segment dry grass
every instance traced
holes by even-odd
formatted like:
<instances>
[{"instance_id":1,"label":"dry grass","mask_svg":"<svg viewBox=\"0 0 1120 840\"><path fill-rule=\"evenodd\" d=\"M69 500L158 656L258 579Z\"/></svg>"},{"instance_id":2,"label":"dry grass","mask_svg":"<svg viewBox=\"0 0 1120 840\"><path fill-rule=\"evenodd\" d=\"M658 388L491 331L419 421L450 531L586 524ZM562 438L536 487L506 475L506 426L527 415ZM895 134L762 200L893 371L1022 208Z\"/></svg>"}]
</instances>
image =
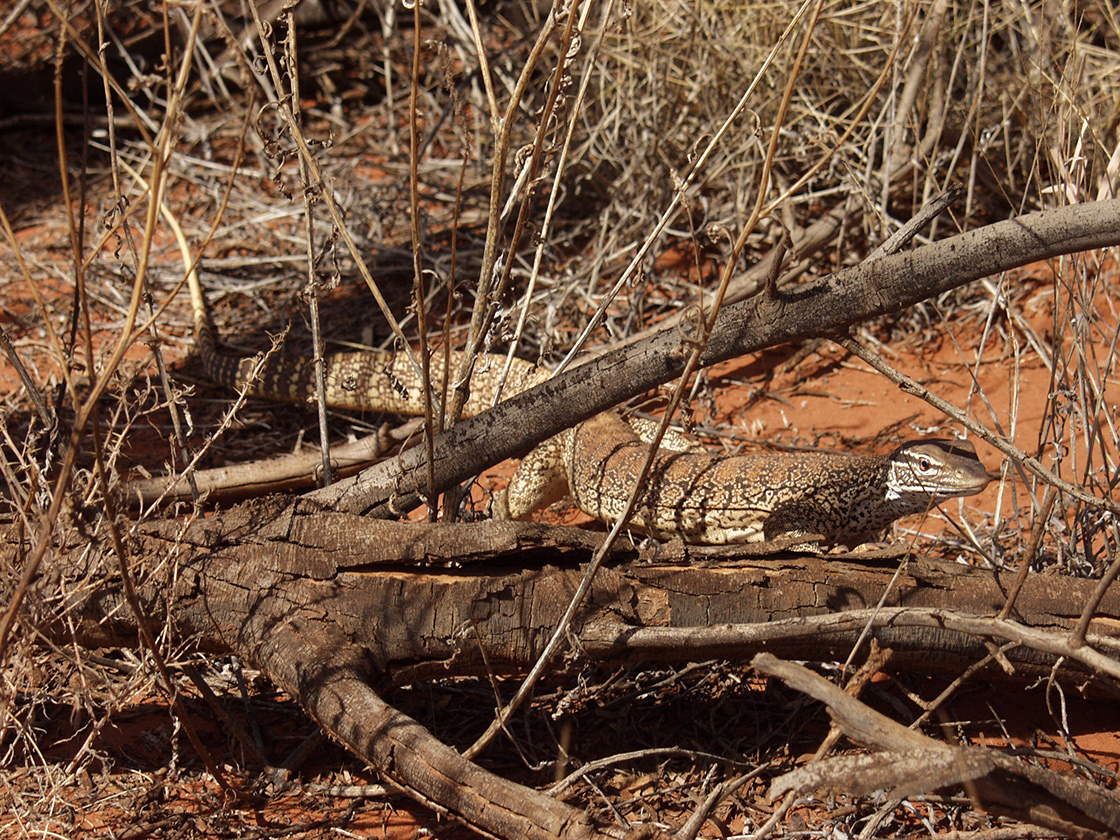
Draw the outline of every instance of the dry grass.
<instances>
[{"instance_id":1,"label":"dry grass","mask_svg":"<svg viewBox=\"0 0 1120 840\"><path fill-rule=\"evenodd\" d=\"M181 652L159 636L156 671L42 646L34 628L61 614L68 594L46 582L29 598L20 581L51 541L129 529L112 492L130 470L243 461L320 434L302 411L248 406L223 425L227 401L182 370L161 384L157 369L187 354L191 323L183 267L200 264L223 335L249 345L295 319L295 353L316 341L394 342L398 349L433 340L548 359L568 351L591 324L591 346L609 343L712 297L722 271L733 282L787 230L798 233L829 212L843 218L841 235L790 260L788 281L819 275L862 259L934 195L957 183L964 198L924 236L939 237L1024 211L1113 196L1120 174L1120 21L1110 3L895 4L825 4L810 35L789 3L675 2L586 4L563 16L521 0L484 8L474 28L469 8L444 0L415 9L361 3L328 25L273 26L273 66L262 55L255 24L231 4L169 4L165 15L122 1L100 20L91 4L31 1L17 18L0 17L0 69L21 112L2 119L3 331L29 378L29 388L10 380L0 415L1 510L8 532L0 585L16 625L5 628L0 748L13 814L2 829L20 837L46 827L85 768L109 766L98 733L137 698L157 694ZM1111 497L1118 467L1115 276L1110 256L1089 254L1058 261L1051 279L992 278L859 333L872 347L954 340L974 385L964 410L1093 495ZM1112 516L1061 499L1041 516L1045 487L1009 462L1000 495L962 540L975 561L1017 566L1034 530L1042 530L1035 566L1099 577L1117 561L1118 532ZM1023 418L1022 370L1040 362L1048 372L1048 394ZM330 440L369 433L367 419L327 414L321 432ZM70 706L75 747L64 761L52 754L60 705ZM769 739L741 736L733 753L784 760ZM594 675L600 701L645 676ZM688 703L719 703L719 679L702 679ZM67 59L57 102L50 63L56 54ZM972 820L950 803L940 832ZM737 803L749 826L761 822L757 802ZM74 94L84 58L90 105ZM85 587L119 570L93 568ZM903 830L880 816L873 831ZM558 691L557 710L580 705ZM580 801L605 801L585 786ZM805 62L793 59L808 36Z\"/></svg>"}]
</instances>

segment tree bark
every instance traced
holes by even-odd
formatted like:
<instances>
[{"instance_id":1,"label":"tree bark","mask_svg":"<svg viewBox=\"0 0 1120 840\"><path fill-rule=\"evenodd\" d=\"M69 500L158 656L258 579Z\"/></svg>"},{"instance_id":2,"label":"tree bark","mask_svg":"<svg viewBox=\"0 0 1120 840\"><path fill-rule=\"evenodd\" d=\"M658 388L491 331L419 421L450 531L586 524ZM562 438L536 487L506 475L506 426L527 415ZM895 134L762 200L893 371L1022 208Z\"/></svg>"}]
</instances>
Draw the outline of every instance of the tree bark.
<instances>
[{"instance_id":1,"label":"tree bark","mask_svg":"<svg viewBox=\"0 0 1120 840\"><path fill-rule=\"evenodd\" d=\"M213 653L236 653L305 706L316 721L393 784L418 800L497 838L616 837L618 833L596 828L582 811L487 772L433 738L421 725L384 703L377 691L427 678L489 672L522 673L531 666L563 612L602 534L528 523L489 522L470 525L395 523L330 511L303 517L286 504L272 499L189 524L159 522L136 527L128 553L155 571L137 583L145 617L152 623L170 622L174 635ZM972 618L998 612L1009 586L1009 575L915 559L892 585L897 556L766 556L750 546L706 549L675 543L638 550L623 541L596 579L592 594L571 630L580 647L556 668L650 660L695 660L714 656L744 658L762 650L797 659L844 659L863 630L896 653L893 664L955 675L988 653L988 641L1004 642L998 623ZM117 580L92 589L77 586L77 569L103 561L108 545L92 544L74 531L72 544L49 557L46 580L63 578L72 596L67 619L43 628L55 638L96 646L134 645L137 635ZM1052 642L1076 623L1078 609L1096 586L1093 581L1033 576L1019 595L1015 627ZM1120 668L1120 594L1112 593L1100 605L1089 652ZM1049 671L1058 659L1042 643L1005 652L1018 681ZM1058 671L1057 678L1078 684L1093 681L1092 663L1071 661ZM871 615L886 592L886 609ZM991 676L1011 677L993 664Z\"/></svg>"},{"instance_id":2,"label":"tree bark","mask_svg":"<svg viewBox=\"0 0 1120 840\"><path fill-rule=\"evenodd\" d=\"M322 659L364 663L363 673L383 687L436 677L496 672L519 673L531 666L568 603L602 534L532 523L492 522L463 525L388 522L328 511L309 519L273 503L242 506L218 518L197 521L184 530L167 522L140 527L130 552L176 574L144 581L140 591L146 615L155 622L171 621L181 637L193 637L207 652L246 654L259 663L274 631L297 629ZM708 548L673 543L639 550L623 540L613 551L573 629L582 659L603 662L695 659L715 656L743 658L761 650L799 659L827 660L845 657L866 621L873 637L924 672L956 674L987 652L983 639L930 617L937 610L964 616L993 615L1002 607L1011 583L1010 574L913 558L892 584L900 557L869 554L767 556L751 546ZM1014 620L1040 633L1069 633L1096 584L1092 581L1036 575L1029 577L1017 600ZM69 607L78 641L90 646L132 645L136 637L119 588L109 583ZM1115 645L1107 653L1120 661L1120 593L1110 591L1100 605L1092 630ZM1028 647L1007 653L1021 680L1050 668L1054 654ZM55 556L58 574L71 574L66 554ZM883 620L865 621L882 599ZM806 621L813 616L831 617L830 626ZM854 622L836 621L844 613L859 617ZM60 624L54 635L69 635ZM1002 635L993 623L990 637Z\"/></svg>"}]
</instances>

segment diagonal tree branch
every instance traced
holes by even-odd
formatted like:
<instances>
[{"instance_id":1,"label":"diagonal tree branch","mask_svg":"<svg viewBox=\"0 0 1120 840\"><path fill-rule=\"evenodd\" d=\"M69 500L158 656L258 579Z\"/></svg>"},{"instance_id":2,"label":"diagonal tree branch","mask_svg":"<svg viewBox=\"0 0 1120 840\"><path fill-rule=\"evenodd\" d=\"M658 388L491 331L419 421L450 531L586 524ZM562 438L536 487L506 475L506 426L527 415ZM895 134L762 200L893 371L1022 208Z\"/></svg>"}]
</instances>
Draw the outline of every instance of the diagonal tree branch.
<instances>
[{"instance_id":1,"label":"diagonal tree branch","mask_svg":"<svg viewBox=\"0 0 1120 840\"><path fill-rule=\"evenodd\" d=\"M983 277L1077 251L1120 245L1120 199L1044 211L1001 222L906 252L878 259L787 290L772 298L754 297L723 309L700 362L706 366L787 341L835 334L856 323L901 309ZM687 356L681 330L670 329L581 365L446 431L435 439L433 472L438 492L507 458L523 455L538 442L681 375ZM419 504L418 477L426 475L423 451L413 450L304 498L304 510L333 509L387 516Z\"/></svg>"}]
</instances>

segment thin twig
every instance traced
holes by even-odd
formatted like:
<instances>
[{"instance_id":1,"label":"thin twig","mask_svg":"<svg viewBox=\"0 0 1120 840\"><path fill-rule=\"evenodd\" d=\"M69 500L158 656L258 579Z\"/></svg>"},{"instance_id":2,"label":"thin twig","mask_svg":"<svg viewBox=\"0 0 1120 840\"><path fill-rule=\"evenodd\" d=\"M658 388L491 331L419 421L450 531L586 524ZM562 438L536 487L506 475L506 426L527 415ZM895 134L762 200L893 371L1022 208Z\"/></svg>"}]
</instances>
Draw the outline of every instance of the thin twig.
<instances>
[{"instance_id":1,"label":"thin twig","mask_svg":"<svg viewBox=\"0 0 1120 840\"><path fill-rule=\"evenodd\" d=\"M289 108L281 107L281 102L271 103L287 125L289 135L296 145L301 158L309 168L312 183L317 187L333 222L388 325L401 344L400 349L412 363L418 372L422 369L407 341L399 324L372 275L350 233L335 197L334 190L330 188L319 165ZM282 78L274 55L267 42L267 33L255 3L250 3L249 8L253 16L262 44L262 48L276 91L283 90Z\"/></svg>"},{"instance_id":2,"label":"thin twig","mask_svg":"<svg viewBox=\"0 0 1120 840\"><path fill-rule=\"evenodd\" d=\"M1105 574L1101 578L1096 589L1085 605L1076 627L1070 636L1070 644L1075 647L1083 645L1091 621L1108 588L1113 584L1120 573L1120 555L1113 560Z\"/></svg>"},{"instance_id":3,"label":"thin twig","mask_svg":"<svg viewBox=\"0 0 1120 840\"><path fill-rule=\"evenodd\" d=\"M316 275L316 262L314 250L314 205L317 201L321 185L312 184L308 164L301 155L298 160L303 209L303 218L307 281L306 289L312 340L312 362L319 432L321 463L321 486L328 486L333 482L325 375L325 366L319 304L320 284ZM288 113L296 131L302 131L301 95L299 83L299 73L294 71L299 65L295 20L291 7L284 4L276 21L287 30L284 41L285 59L288 67L294 70L287 74L292 89L279 106Z\"/></svg>"},{"instance_id":4,"label":"thin twig","mask_svg":"<svg viewBox=\"0 0 1120 840\"><path fill-rule=\"evenodd\" d=\"M1011 589L1001 610L997 617L1004 620L1009 617L1019 593L1027 578L1037 553L1047 526L1052 508L1057 496L1054 486L1048 485L1038 512L1029 541L1020 561L1020 567L1013 582Z\"/></svg>"},{"instance_id":5,"label":"thin twig","mask_svg":"<svg viewBox=\"0 0 1120 840\"><path fill-rule=\"evenodd\" d=\"M433 451L433 439L437 430L433 421L433 408L430 354L428 346L424 288L423 247L420 230L419 170L420 138L418 119L421 57L423 45L422 36L421 2L414 2L412 6L413 16L413 42L409 97L409 211L415 316L419 337L419 353L423 386L424 440L427 481L425 486L428 521L436 522L438 513ZM440 418L440 426L445 421Z\"/></svg>"}]
</instances>

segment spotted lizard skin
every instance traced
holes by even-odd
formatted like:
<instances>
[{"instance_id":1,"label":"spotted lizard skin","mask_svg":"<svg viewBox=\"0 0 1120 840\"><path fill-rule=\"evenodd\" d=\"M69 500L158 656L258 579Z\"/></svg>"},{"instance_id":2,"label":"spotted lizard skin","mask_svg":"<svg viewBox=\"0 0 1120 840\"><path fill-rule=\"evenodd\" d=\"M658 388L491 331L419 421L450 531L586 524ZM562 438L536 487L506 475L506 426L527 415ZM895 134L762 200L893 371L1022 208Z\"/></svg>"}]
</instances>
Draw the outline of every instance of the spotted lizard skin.
<instances>
[{"instance_id":1,"label":"spotted lizard skin","mask_svg":"<svg viewBox=\"0 0 1120 840\"><path fill-rule=\"evenodd\" d=\"M929 440L906 443L885 457L829 453L771 453L740 455L661 451L656 456L632 520L634 526L657 537L679 536L686 542L706 544L792 540L799 546L818 544L854 546L875 538L898 517L923 512L950 498L978 493L988 484L988 475L971 445L963 441ZM565 461L570 489L582 511L610 523L619 517L649 448L617 415L604 413L580 425L568 439Z\"/></svg>"}]
</instances>

